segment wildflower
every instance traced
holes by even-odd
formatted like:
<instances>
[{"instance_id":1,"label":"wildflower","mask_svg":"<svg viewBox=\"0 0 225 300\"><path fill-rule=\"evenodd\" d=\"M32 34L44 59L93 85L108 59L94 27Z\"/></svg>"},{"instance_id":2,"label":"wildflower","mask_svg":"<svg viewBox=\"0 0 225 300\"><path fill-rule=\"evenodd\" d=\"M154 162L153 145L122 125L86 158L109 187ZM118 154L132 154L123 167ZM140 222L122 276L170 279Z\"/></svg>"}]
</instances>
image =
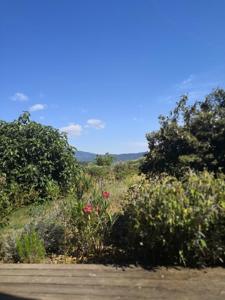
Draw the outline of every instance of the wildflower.
<instances>
[{"instance_id":1,"label":"wildflower","mask_svg":"<svg viewBox=\"0 0 225 300\"><path fill-rule=\"evenodd\" d=\"M103 198L108 199L110 197L110 193L106 191L104 192L102 192L102 194Z\"/></svg>"},{"instance_id":2,"label":"wildflower","mask_svg":"<svg viewBox=\"0 0 225 300\"><path fill-rule=\"evenodd\" d=\"M93 211L93 207L92 204L88 203L90 204L86 204L83 209L83 212L87 214L89 214Z\"/></svg>"}]
</instances>

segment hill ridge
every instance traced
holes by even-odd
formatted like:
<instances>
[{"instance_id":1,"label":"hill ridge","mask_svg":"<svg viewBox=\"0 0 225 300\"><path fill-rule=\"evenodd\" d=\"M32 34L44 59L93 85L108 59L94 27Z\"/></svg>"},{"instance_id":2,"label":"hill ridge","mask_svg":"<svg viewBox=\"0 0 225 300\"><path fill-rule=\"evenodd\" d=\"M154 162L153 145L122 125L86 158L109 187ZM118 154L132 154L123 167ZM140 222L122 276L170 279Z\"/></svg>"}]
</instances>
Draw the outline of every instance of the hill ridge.
<instances>
[{"instance_id":1,"label":"hill ridge","mask_svg":"<svg viewBox=\"0 0 225 300\"><path fill-rule=\"evenodd\" d=\"M146 152L140 152L136 153L129 153L113 154L109 154L113 156L115 161L126 161L138 159L142 157L143 157ZM82 151L78 150L75 155L78 161L83 162L93 162L98 154L96 153L89 152L85 151Z\"/></svg>"}]
</instances>

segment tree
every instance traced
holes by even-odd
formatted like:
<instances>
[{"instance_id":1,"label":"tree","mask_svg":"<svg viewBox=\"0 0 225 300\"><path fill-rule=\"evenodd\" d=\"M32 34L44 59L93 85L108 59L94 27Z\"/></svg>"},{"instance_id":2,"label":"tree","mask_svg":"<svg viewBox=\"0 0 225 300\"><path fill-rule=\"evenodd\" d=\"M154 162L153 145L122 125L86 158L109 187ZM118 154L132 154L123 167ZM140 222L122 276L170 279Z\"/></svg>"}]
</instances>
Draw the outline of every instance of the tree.
<instances>
[{"instance_id":1,"label":"tree","mask_svg":"<svg viewBox=\"0 0 225 300\"><path fill-rule=\"evenodd\" d=\"M199 170L207 169L214 172L221 171L225 173L225 91L221 89L216 89L202 101L196 101L193 105L187 106L188 96L183 96L169 116L166 117L162 116L159 117L160 123L160 130L147 134L149 150L141 167L141 171L147 174L166 172L170 174L180 176L188 168Z\"/></svg>"},{"instance_id":2,"label":"tree","mask_svg":"<svg viewBox=\"0 0 225 300\"><path fill-rule=\"evenodd\" d=\"M112 165L114 159L113 156L108 153L104 154L106 155L97 155L95 160L97 165L100 166L108 166Z\"/></svg>"},{"instance_id":3,"label":"tree","mask_svg":"<svg viewBox=\"0 0 225 300\"><path fill-rule=\"evenodd\" d=\"M69 145L65 134L61 133L56 129L49 126L45 126L30 120L30 114L26 111L16 121L10 122L0 121L0 174L6 178L6 182L9 187L16 183L23 191L32 189L40 198L44 199L50 190L56 186L58 187L61 193L65 193L71 185L79 169L75 156L75 149Z\"/></svg>"}]
</instances>

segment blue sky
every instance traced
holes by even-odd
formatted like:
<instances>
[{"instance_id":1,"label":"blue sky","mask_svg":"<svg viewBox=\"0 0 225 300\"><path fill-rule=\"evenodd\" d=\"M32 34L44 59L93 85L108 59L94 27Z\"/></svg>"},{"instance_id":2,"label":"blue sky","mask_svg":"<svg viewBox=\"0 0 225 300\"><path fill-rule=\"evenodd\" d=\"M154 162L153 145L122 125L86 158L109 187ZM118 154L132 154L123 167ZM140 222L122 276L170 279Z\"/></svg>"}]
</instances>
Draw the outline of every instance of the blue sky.
<instances>
[{"instance_id":1,"label":"blue sky","mask_svg":"<svg viewBox=\"0 0 225 300\"><path fill-rule=\"evenodd\" d=\"M182 94L188 93L191 100L200 99L214 88L219 87L225 88L225 0L219 0L93 0L0 0L0 119L14 121L23 110L30 110L33 119L44 124L50 125L68 132L70 142L80 150L101 153L139 152L147 149L145 134L158 128L158 114L167 114Z\"/></svg>"}]
</instances>

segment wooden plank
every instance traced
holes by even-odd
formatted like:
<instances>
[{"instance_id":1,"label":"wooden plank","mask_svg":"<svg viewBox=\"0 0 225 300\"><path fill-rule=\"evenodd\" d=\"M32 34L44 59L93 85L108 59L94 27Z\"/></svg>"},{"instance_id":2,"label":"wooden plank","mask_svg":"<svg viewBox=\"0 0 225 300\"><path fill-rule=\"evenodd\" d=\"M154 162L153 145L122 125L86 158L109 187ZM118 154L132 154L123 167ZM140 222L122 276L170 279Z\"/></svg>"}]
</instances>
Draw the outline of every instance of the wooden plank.
<instances>
[{"instance_id":1,"label":"wooden plank","mask_svg":"<svg viewBox=\"0 0 225 300\"><path fill-rule=\"evenodd\" d=\"M125 287L152 288L157 284L164 287L170 286L171 280L164 279L156 280L151 278L130 278L122 277L116 278L92 277L71 277L65 276L61 277L37 276L23 276L20 275L16 276L4 276L0 277L0 284L8 283L13 284L43 284L43 286L47 284L63 285L84 286L84 287L91 286L118 287ZM198 280L173 280L173 285L181 286L184 288L191 286L196 289L208 287L216 286L219 288L224 288L224 281L219 280L215 280L211 281L199 278Z\"/></svg>"},{"instance_id":2,"label":"wooden plank","mask_svg":"<svg viewBox=\"0 0 225 300\"><path fill-rule=\"evenodd\" d=\"M138 288L126 288L122 287L116 288L107 287L101 288L93 286L93 287L76 286L68 285L63 286L53 285L48 284L44 286L39 284L11 284L9 285L1 284L0 291L5 293L10 292L11 294L18 295L30 296L34 298L39 298L40 293L48 297L55 294L62 298L67 296L71 299L80 299L81 296L88 299L96 298L103 299L109 299L114 297L116 299L128 298L137 299L174 299L172 300L179 299L177 300L186 299L201 299L200 296L207 295L207 300L210 299L214 300L217 298L214 296L219 296L219 290L214 290L212 291L208 288L203 287L197 290L195 289L184 289L183 285L178 288L176 287L155 285L154 287L145 289L145 288L140 289ZM221 296L220 299L224 299L224 294L222 298Z\"/></svg>"},{"instance_id":3,"label":"wooden plank","mask_svg":"<svg viewBox=\"0 0 225 300\"><path fill-rule=\"evenodd\" d=\"M35 272L39 270L52 270L53 272L56 270L66 271L70 270L75 272L79 270L82 271L89 271L96 270L94 271L115 272L127 272L142 273L144 272L153 274L158 274L165 273L168 277L171 273L173 276L177 274L182 275L186 275L190 274L196 276L201 275L202 276L206 274L209 275L212 273L214 277L214 268L209 268L202 270L197 269L177 268L160 268L152 269L148 270L141 267L136 267L132 265L128 266L117 266L96 264L0 264L0 272L3 270L35 270ZM216 268L216 276L220 276L220 275L224 276L225 272L224 268L218 267L220 268Z\"/></svg>"},{"instance_id":4,"label":"wooden plank","mask_svg":"<svg viewBox=\"0 0 225 300\"><path fill-rule=\"evenodd\" d=\"M21 264L17 263L19 264L0 264L0 269L37 269L35 270L42 269L54 269L52 270L59 269L64 269L69 270L67 269L86 270L118 270L127 270L136 272L139 271L143 271L143 267L136 267L132 265L127 266L113 265L115 266L110 265L94 264Z\"/></svg>"},{"instance_id":5,"label":"wooden plank","mask_svg":"<svg viewBox=\"0 0 225 300\"><path fill-rule=\"evenodd\" d=\"M117 278L121 277L132 278L149 278L159 280L157 279L178 280L199 280L199 277L206 279L209 278L214 279L215 275L214 269L200 270L195 270L183 269L179 270L162 268L155 271L150 271L143 269L126 269L125 270L109 267L102 269L97 268L95 269L78 269L79 265L74 265L74 269L66 269L64 265L58 265L58 268L50 269L42 268L44 269L35 269L35 267L30 268L24 268L23 269L24 265L15 265L16 268L12 268L13 265L9 265L10 267L9 269L5 268L0 269L0 276L13 276L18 275L30 276L34 275L41 276L47 276L56 277L60 276L77 277L97 277ZM216 271L216 279L225 279L225 269L219 268ZM21 266L23 268L17 268Z\"/></svg>"},{"instance_id":6,"label":"wooden plank","mask_svg":"<svg viewBox=\"0 0 225 300\"><path fill-rule=\"evenodd\" d=\"M27 294L27 293L35 295L40 293L48 294L71 295L75 295L102 296L100 297L107 296L113 297L119 296L134 297L138 297L142 296L143 299L146 299L150 293L154 293L155 289L147 288L149 289L133 287L126 288L128 287L113 287L107 286L101 287L93 285L93 286L64 285L46 284L47 285L39 284L17 284L1 284L0 288L0 292L4 292L19 293Z\"/></svg>"},{"instance_id":7,"label":"wooden plank","mask_svg":"<svg viewBox=\"0 0 225 300\"><path fill-rule=\"evenodd\" d=\"M24 269L20 270L20 269L13 270L13 269L8 270L4 269L6 270L0 270L0 278L3 276L17 276L21 275L26 276L41 276L45 277L49 276L54 277L64 277L62 276L71 277L94 277L115 278L121 277L132 278L149 278L150 275L153 278L159 279L160 278L160 274L156 274L152 276L151 275L148 271L138 272L130 272L126 271L126 272L121 271L113 272L108 272L96 270L59 270L61 269L53 270L46 270Z\"/></svg>"},{"instance_id":8,"label":"wooden plank","mask_svg":"<svg viewBox=\"0 0 225 300\"><path fill-rule=\"evenodd\" d=\"M138 298L135 296L130 296L132 295L126 296L121 296L117 295L117 296L100 295L94 296L96 295L81 295L75 294L77 295L65 294L56 294L32 293L23 293L17 292L15 297L15 294L0 294L0 300L39 300L37 299L46 300L74 300L72 299L79 300L137 300L141 299L160 300L168 300L168 296L162 297L164 296L154 296L150 295L146 298ZM20 298L16 298L18 297L22 297L22 299ZM176 299L179 300L183 300L181 299ZM175 298L172 300L176 300ZM218 299L214 299L212 300L216 300ZM8 296L9 298L6 297ZM191 299L194 300L196 299Z\"/></svg>"},{"instance_id":9,"label":"wooden plank","mask_svg":"<svg viewBox=\"0 0 225 300\"><path fill-rule=\"evenodd\" d=\"M185 269L178 270L174 268L167 269L163 268L154 271L150 271L134 267L123 269L111 266L95 265L44 265L10 264L8 265L0 265L0 299L6 299L4 293L31 299L42 299L46 300L59 299L65 300L69 299L84 300L113 300L111 299L120 300L137 299L143 300L147 299L188 300L196 300L200 299L204 296L204 300L225 300L225 270L222 268L201 270Z\"/></svg>"}]
</instances>

